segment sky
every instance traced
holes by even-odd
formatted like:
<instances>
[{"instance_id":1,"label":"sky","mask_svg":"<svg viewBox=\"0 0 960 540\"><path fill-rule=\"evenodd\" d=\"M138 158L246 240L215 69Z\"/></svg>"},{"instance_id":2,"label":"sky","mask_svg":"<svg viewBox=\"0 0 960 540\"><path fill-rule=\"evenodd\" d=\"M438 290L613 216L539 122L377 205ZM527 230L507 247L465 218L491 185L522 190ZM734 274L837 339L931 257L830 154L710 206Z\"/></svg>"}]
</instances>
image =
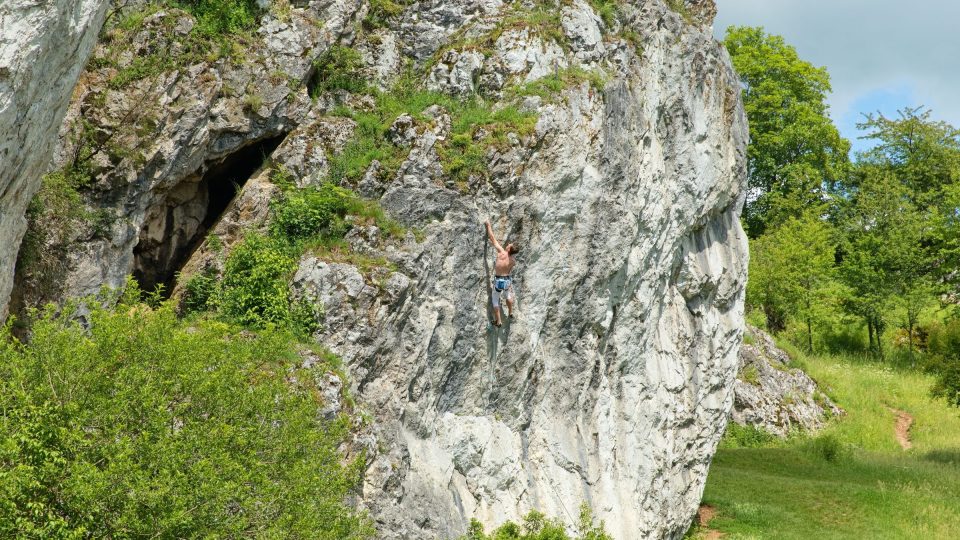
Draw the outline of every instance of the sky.
<instances>
[{"instance_id":1,"label":"sky","mask_svg":"<svg viewBox=\"0 0 960 540\"><path fill-rule=\"evenodd\" d=\"M853 143L854 151L869 148L872 142L858 139L863 133L855 128L863 113L879 111L888 116L895 116L898 109L923 106L932 110L932 117L960 127L960 0L716 0L719 12L713 27L719 40L729 25L763 26L768 33L782 35L788 43L796 48L801 58L819 66L825 66L830 74L833 92L829 99L832 117L843 135Z\"/></svg>"}]
</instances>

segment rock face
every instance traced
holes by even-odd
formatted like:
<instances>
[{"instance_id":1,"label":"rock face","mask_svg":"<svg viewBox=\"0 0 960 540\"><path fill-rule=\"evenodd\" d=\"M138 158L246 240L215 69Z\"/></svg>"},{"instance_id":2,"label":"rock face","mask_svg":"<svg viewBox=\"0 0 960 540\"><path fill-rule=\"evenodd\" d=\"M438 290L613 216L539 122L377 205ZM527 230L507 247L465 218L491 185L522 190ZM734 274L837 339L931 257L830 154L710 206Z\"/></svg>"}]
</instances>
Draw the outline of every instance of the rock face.
<instances>
[{"instance_id":1,"label":"rock face","mask_svg":"<svg viewBox=\"0 0 960 540\"><path fill-rule=\"evenodd\" d=\"M88 56L94 46L109 0L56 0L45 2L30 0L5 0L0 6L0 321L5 318L13 281L17 250L26 229L24 214L29 202L39 187L40 178L47 170L57 139L56 135L68 106L71 94Z\"/></svg>"},{"instance_id":2,"label":"rock face","mask_svg":"<svg viewBox=\"0 0 960 540\"><path fill-rule=\"evenodd\" d=\"M777 347L772 337L757 328L747 326L746 334L753 343L744 343L740 350L740 368L734 391L735 397L731 421L741 425L752 425L784 438L792 431L818 431L828 419L845 413L818 389L817 383L801 370L790 366L790 358L785 352Z\"/></svg>"},{"instance_id":3,"label":"rock face","mask_svg":"<svg viewBox=\"0 0 960 540\"><path fill-rule=\"evenodd\" d=\"M82 117L105 129L116 126L145 90L163 104L144 126L123 137L135 152L96 156L96 183L84 193L88 204L115 217L108 228L76 241L64 296L89 292L140 268L179 258L172 253L209 233L218 239L202 243L183 266L183 274L220 269L225 251L269 219L275 171L286 171L299 188L330 178L374 200L410 230L402 240L390 240L374 225L358 224L347 237L353 259L306 254L292 280L296 295L323 303L325 316L316 338L344 358L357 401L374 417L361 503L376 521L380 538L452 538L464 533L471 517L493 526L536 509L572 523L581 502L588 503L616 539L681 537L696 512L709 465L733 403L733 385L741 336L748 247L738 221L744 195L747 130L736 77L723 47L710 37L711 1L688 2L686 18L659 0L625 1L614 16L600 17L587 1L431 0L384 15L382 3L323 1L292 3L263 17L251 63L190 64L122 89L110 88L111 71L94 72L79 94L68 133ZM309 99L301 85L290 95L278 69L298 81L311 81L311 62L337 43L357 51L369 84L388 91L401 79L463 101L477 99L488 109L533 117L529 130L483 128L458 134L455 113L440 104L390 117L383 136L403 157L398 164L373 160L360 178L332 177L330 163L364 127L340 110L369 111L378 106L369 93L330 90ZM492 255L481 226L488 217L499 235L523 246L515 276L518 311L500 330L490 327L489 279ZM254 172L218 218L197 192L226 159L267 138L272 166ZM456 178L450 165L453 145L482 145L481 167ZM191 21L170 11L145 22L185 33ZM252 88L260 100L233 95L224 88ZM156 49L147 33L142 51Z\"/></svg>"},{"instance_id":4,"label":"rock face","mask_svg":"<svg viewBox=\"0 0 960 540\"><path fill-rule=\"evenodd\" d=\"M181 10L148 8L139 27L133 31L112 28L105 33L93 54L92 69L86 71L72 103L55 165L71 168L90 142L97 150L84 158L89 187L83 192L90 213L98 216L95 224L75 229L71 237L60 240L68 245L66 271L58 281L62 288L53 297L75 297L95 293L103 285L118 287L132 273L148 290L159 284L169 286L177 270L230 202L237 185L242 185L293 128L305 120L311 103L304 84L311 74L312 62L348 28L359 5L357 0L314 1L282 18L269 12L243 53L212 55L202 49L217 47L216 43L196 43L193 18ZM124 74L155 62L168 62L172 69L155 71L146 77L124 81ZM29 298L27 303L40 302L51 298Z\"/></svg>"},{"instance_id":5,"label":"rock face","mask_svg":"<svg viewBox=\"0 0 960 540\"><path fill-rule=\"evenodd\" d=\"M442 114L423 127L399 173L383 186L367 185L393 217L424 230L425 238L384 252L399 269L388 280L364 279L363 272L310 257L302 261L294 283L305 296L322 299L328 316L320 339L347 360L358 397L377 417L375 432L384 445L372 450L363 496L383 538L450 538L462 533L471 517L492 526L535 509L572 521L581 502L589 503L617 539L681 537L697 507L709 464L733 401L732 383L737 363L747 251L738 218L743 190L745 130L735 79L722 48L703 30L688 25L658 1L638 4L624 23L642 34L643 56L630 43L605 35L603 23L585 2L576 2L562 11L567 50L527 30L504 31L483 58L454 46L442 53L426 84L457 95L479 89L497 93L505 80L534 81L571 66L604 69L607 79L600 91L587 82L571 85L555 100L531 98L523 105L539 115L535 134L490 157L490 179L465 195L447 185L434 148L451 134ZM500 330L489 327L487 250L480 223L487 216L499 233L524 246L515 276L519 297L518 315ZM401 28L399 41L426 59L436 47ZM423 27L430 17L421 13L415 23L426 39L438 33ZM372 243L361 235L351 240L355 249L366 250ZM482 12L463 32L486 24ZM447 2L447 10L474 4Z\"/></svg>"}]
</instances>

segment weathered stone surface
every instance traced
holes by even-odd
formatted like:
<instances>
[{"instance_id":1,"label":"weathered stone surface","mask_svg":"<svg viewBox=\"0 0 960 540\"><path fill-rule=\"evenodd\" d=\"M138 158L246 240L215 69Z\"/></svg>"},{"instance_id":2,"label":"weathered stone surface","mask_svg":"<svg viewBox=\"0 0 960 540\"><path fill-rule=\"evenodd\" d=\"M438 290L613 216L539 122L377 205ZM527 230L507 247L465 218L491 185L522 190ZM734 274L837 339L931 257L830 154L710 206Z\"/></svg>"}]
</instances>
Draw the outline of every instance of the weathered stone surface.
<instances>
[{"instance_id":1,"label":"weathered stone surface","mask_svg":"<svg viewBox=\"0 0 960 540\"><path fill-rule=\"evenodd\" d=\"M208 205L211 197L231 198L232 185L248 181L233 172L234 166L269 155L285 136L303 122L317 121L304 82L309 79L313 61L351 29L360 0L316 0L265 15L255 37L241 57L204 59L183 54L193 22L186 13L174 9L157 11L146 18L130 44L125 44L117 67L113 33L106 32L95 50L93 67L84 73L67 116L54 165L69 166L80 142L88 138L104 142L89 160L92 165L92 183L83 193L89 212L101 216L99 228L79 227L70 239L65 274L56 280L62 288L45 298L26 298L26 304L91 294L103 286L120 286L131 272L149 285L167 283L201 238L218 224ZM193 62L118 86L115 79L120 71L158 50L170 50L171 57ZM298 156L320 175L327 160L302 140L304 152ZM245 204L260 200L261 216L269 209L262 196L245 195ZM239 232L235 220L219 228ZM254 187L272 191L263 177Z\"/></svg>"},{"instance_id":2,"label":"weathered stone surface","mask_svg":"<svg viewBox=\"0 0 960 540\"><path fill-rule=\"evenodd\" d=\"M746 333L750 336L752 343L744 343L739 352L740 366L734 390L735 398L730 420L741 425L753 425L781 437L786 437L792 431L815 431L820 429L828 418L845 414L818 387L817 383L800 369L791 366L790 358L783 350L779 349L771 336L754 327L747 327Z\"/></svg>"},{"instance_id":3,"label":"weathered stone surface","mask_svg":"<svg viewBox=\"0 0 960 540\"><path fill-rule=\"evenodd\" d=\"M133 252L151 208L166 208L162 215L195 219L198 214L164 203L226 157L266 137L285 137L271 157L302 187L326 178L330 157L344 149L357 124L333 114L338 105L369 112L375 100L338 91L310 102L301 94L290 99L270 76L279 66L294 77L309 74L309 60L333 42L358 48L374 85L387 89L409 58L422 85L467 98L480 91L491 109L512 105L538 116L534 132L506 134L484 150L485 172L455 182L444 167L440 149L454 136L454 112L436 106L395 119L383 135L407 157L401 165L374 162L355 186L411 230L403 239L387 239L374 225L358 224L348 236L349 257L310 253L301 260L292 284L296 295L322 304L325 317L317 339L345 359L353 395L375 421L363 438L368 454L362 504L376 521L380 538L452 538L463 533L471 517L493 526L536 509L572 523L580 502L589 503L617 539L681 537L696 511L710 462L730 412L741 332L747 246L738 219L744 195L746 128L737 81L723 48L700 25L692 25L659 0L625 3L617 24L632 31L629 41L615 34L583 0L565 3L547 30L523 22L535 3L492 0L435 0L413 3L384 27L368 30L356 23L370 6L358 1L295 3L291 19L266 18L260 28L267 52L252 65L188 66L142 88L160 90L158 131L145 138L145 164L103 161L100 207L117 213L117 225L92 248L79 248L70 290L79 293L120 278L132 267ZM186 274L218 267L235 242L266 224L277 188L263 169L249 180L218 222L209 227L220 242L202 244L183 269ZM518 315L500 330L489 327L489 250L481 227L488 217L499 234L524 246L516 277ZM93 105L94 115L79 105L74 110L104 126L115 125L135 92L107 92L102 106L87 100L83 89L77 102ZM518 96L517 89L548 76L564 87L551 95ZM262 100L245 102L225 88L254 88ZM297 26L301 9L312 10L323 25Z\"/></svg>"},{"instance_id":4,"label":"weathered stone surface","mask_svg":"<svg viewBox=\"0 0 960 540\"><path fill-rule=\"evenodd\" d=\"M746 131L735 79L723 50L707 34L692 27L659 2L636 3L625 22L643 34L644 58L622 39L593 40L597 16L584 13L565 27L571 51L527 30L506 30L494 44L478 79L495 72L501 86L529 82L571 66L601 66L607 80L603 93L586 82L570 84L559 99L528 98L521 106L540 115L535 134L526 141L513 134L510 146L490 153L490 180L471 183L468 195L447 182L435 147L449 135L449 116L434 109L431 125L414 128L402 117L390 132L400 146L408 145L410 128L419 130L406 161L390 182L380 184L369 175L360 185L401 222L423 231L424 239L390 247L367 242L397 269L387 278L312 257L302 260L294 285L301 294L321 299L327 315L318 339L346 359L357 398L376 416L374 431L381 444L371 456L364 487L364 505L376 520L382 538L450 538L462 533L471 517L492 526L535 509L572 521L580 501L588 502L619 539L680 537L696 510L707 469L731 407L741 325L747 247L738 219L743 190ZM482 220L490 216L497 231L524 246L515 280L519 295L518 315L500 331L490 328ZM444 36L470 33L470 24L483 24L448 5L411 7L403 18L421 23L397 31L404 51L440 50ZM450 68L438 68L428 78L449 81ZM450 21L450 28L423 30L438 20ZM441 55L456 67L461 51Z\"/></svg>"},{"instance_id":5,"label":"weathered stone surface","mask_svg":"<svg viewBox=\"0 0 960 540\"><path fill-rule=\"evenodd\" d=\"M68 106L70 97L79 75L94 45L109 2L105 0L57 0L45 2L30 0L4 0L0 5L0 321L5 318L14 275L14 268L19 246L26 228L24 213L29 202L39 187L41 177L47 170L56 140L56 135Z\"/></svg>"}]
</instances>

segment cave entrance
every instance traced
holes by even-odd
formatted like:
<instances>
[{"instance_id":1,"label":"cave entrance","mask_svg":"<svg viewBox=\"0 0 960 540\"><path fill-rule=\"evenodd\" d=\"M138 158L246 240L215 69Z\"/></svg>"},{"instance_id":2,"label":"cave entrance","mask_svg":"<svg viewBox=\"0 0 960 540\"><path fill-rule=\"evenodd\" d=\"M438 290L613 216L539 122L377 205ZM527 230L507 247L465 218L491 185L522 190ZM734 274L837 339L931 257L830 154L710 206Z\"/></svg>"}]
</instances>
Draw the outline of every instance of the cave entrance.
<instances>
[{"instance_id":1,"label":"cave entrance","mask_svg":"<svg viewBox=\"0 0 960 540\"><path fill-rule=\"evenodd\" d=\"M241 148L211 165L202 174L186 179L169 191L155 204L148 209L134 252L133 275L144 291L153 291L159 286L163 286L163 296L167 297L172 290L177 273L227 209L245 183L263 164L285 137L284 133Z\"/></svg>"}]
</instances>

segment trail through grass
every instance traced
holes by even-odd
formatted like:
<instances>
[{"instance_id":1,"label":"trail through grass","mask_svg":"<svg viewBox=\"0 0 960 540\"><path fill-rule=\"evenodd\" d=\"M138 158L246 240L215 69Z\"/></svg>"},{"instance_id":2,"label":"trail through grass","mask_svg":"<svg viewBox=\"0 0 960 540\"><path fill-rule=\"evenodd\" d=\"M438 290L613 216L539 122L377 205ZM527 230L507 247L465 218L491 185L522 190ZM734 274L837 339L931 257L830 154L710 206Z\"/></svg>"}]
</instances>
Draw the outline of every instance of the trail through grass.
<instances>
[{"instance_id":1,"label":"trail through grass","mask_svg":"<svg viewBox=\"0 0 960 540\"><path fill-rule=\"evenodd\" d=\"M960 533L960 412L930 398L931 377L911 371L900 371L857 357L791 355L848 414L832 422L815 441L803 436L754 448L733 448L729 441L720 447L710 471L703 502L717 508L717 515L710 523L710 528L725 534L724 538L913 539L957 538ZM902 410L915 417L909 433L913 449L903 451L894 434L898 416L892 410ZM825 443L838 444L840 452L828 460L820 449ZM703 536L703 531L691 533L691 537Z\"/></svg>"}]
</instances>

